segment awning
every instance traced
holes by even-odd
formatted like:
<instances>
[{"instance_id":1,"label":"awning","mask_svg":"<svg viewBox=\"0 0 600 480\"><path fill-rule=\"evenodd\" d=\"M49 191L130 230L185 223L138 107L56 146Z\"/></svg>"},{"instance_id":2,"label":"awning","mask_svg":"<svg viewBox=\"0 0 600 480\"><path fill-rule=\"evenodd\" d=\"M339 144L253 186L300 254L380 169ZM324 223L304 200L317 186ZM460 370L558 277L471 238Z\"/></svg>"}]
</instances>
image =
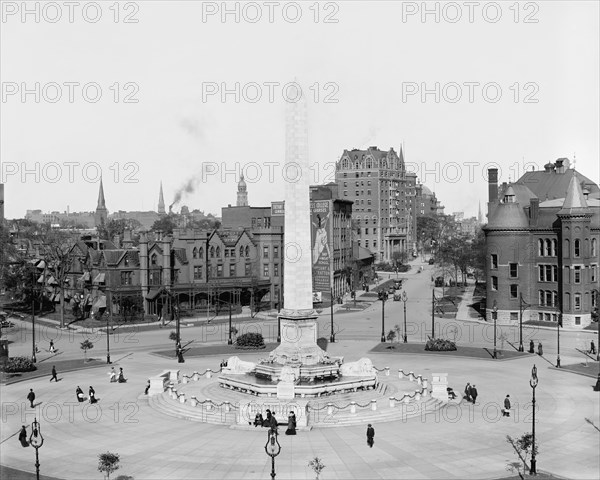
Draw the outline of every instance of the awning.
<instances>
[{"instance_id":1,"label":"awning","mask_svg":"<svg viewBox=\"0 0 600 480\"><path fill-rule=\"evenodd\" d=\"M81 279L85 282L89 282L91 279L91 277L90 272L84 272Z\"/></svg>"},{"instance_id":2,"label":"awning","mask_svg":"<svg viewBox=\"0 0 600 480\"><path fill-rule=\"evenodd\" d=\"M156 299L160 294L162 289L161 288L157 288L155 289L151 289L150 292L147 293L145 297L146 299L152 301Z\"/></svg>"},{"instance_id":3,"label":"awning","mask_svg":"<svg viewBox=\"0 0 600 480\"><path fill-rule=\"evenodd\" d=\"M82 303L86 307L91 305L92 303L92 299L90 295L91 294L87 294L84 299Z\"/></svg>"},{"instance_id":4,"label":"awning","mask_svg":"<svg viewBox=\"0 0 600 480\"><path fill-rule=\"evenodd\" d=\"M104 296L99 296L97 297L96 297L93 304L93 308L97 309L102 308L106 308L106 297Z\"/></svg>"},{"instance_id":5,"label":"awning","mask_svg":"<svg viewBox=\"0 0 600 480\"><path fill-rule=\"evenodd\" d=\"M46 283L48 285L58 285L58 283L53 276L51 276L47 278Z\"/></svg>"},{"instance_id":6,"label":"awning","mask_svg":"<svg viewBox=\"0 0 600 480\"><path fill-rule=\"evenodd\" d=\"M98 283L104 283L105 281L105 273L99 273L94 279L93 283L97 284Z\"/></svg>"}]
</instances>

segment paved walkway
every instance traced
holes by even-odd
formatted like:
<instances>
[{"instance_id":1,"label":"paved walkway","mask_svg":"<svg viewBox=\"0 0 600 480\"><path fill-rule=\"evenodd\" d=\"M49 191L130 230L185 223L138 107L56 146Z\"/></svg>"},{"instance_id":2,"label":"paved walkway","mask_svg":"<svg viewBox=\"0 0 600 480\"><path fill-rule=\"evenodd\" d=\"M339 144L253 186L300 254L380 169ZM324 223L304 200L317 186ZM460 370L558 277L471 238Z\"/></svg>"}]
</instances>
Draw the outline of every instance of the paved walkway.
<instances>
[{"instance_id":1,"label":"paved walkway","mask_svg":"<svg viewBox=\"0 0 600 480\"><path fill-rule=\"evenodd\" d=\"M442 371L449 373L450 386L460 393L467 381L476 384L480 394L476 406L451 407L437 415L375 425L375 446L367 447L364 427L341 427L300 432L296 437L280 436L282 451L276 459L277 478L314 479L314 474L307 464L316 455L326 464L322 479L347 478L495 478L504 476L507 462L516 460L505 435L518 436L531 429L531 390L528 383L533 362L537 362L540 383L536 391L538 405L536 434L539 445L538 468L569 478L598 478L600 471L598 456L600 435L585 419L599 425L599 394L592 391L592 379L549 369L537 356L499 363L467 359L444 359L423 355L393 355L367 352L375 343L362 340L331 344L328 351L333 355L344 355L348 362L368 355L378 367L402 368L431 377L431 373ZM43 474L60 478L79 479L102 478L96 467L98 454L107 451L120 453L122 468L117 472L142 479L269 478L270 460L265 453L266 433L260 430L240 431L163 416L151 409L142 393L148 376L165 368L181 368L184 373L218 367L221 356L190 359L184 365L147 353L136 352L115 366L122 366L128 379L127 384L109 384L106 369L67 373L57 385L43 378L2 388L2 440L16 432L22 424L30 424L35 415L40 418L45 441L40 453ZM33 472L34 450L22 448L14 437L2 444L2 464ZM86 391L92 383L100 400L96 407L75 402L75 389L78 384ZM510 420L499 415L500 404L508 392L515 408ZM31 386L37 394L35 413L27 405L25 396ZM247 354L243 359L254 360L261 354Z\"/></svg>"}]
</instances>

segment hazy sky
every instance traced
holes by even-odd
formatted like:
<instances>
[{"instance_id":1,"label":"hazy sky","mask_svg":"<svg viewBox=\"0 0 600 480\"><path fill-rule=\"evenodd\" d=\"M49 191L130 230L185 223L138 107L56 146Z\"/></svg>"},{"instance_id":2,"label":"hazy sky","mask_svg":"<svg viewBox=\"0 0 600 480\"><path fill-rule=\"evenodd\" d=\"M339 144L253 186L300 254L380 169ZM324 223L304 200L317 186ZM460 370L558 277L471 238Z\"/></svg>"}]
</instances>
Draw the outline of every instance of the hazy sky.
<instances>
[{"instance_id":1,"label":"hazy sky","mask_svg":"<svg viewBox=\"0 0 600 480\"><path fill-rule=\"evenodd\" d=\"M195 191L184 194L180 204L220 215L220 207L235 203L238 173L246 171L250 204L259 207L284 198L284 183L281 167L285 159L285 109L284 86L296 78L308 100L310 156L315 184L333 180L333 166L345 149L377 146L384 149L404 147L407 164L446 206L446 213L463 210L467 216L476 215L478 202L487 202L486 170L499 165L501 181L513 180L533 164L538 168L560 157L576 158L576 168L597 183L599 179L599 2L397 2L393 1L291 2L252 2L149 1L111 2L25 2L30 12L24 14L22 2L1 1L1 171L5 189L7 218L23 217L27 209L89 211L96 208L99 174L101 170L108 210L156 210L161 179L168 207L178 190L188 183Z\"/></svg>"}]
</instances>

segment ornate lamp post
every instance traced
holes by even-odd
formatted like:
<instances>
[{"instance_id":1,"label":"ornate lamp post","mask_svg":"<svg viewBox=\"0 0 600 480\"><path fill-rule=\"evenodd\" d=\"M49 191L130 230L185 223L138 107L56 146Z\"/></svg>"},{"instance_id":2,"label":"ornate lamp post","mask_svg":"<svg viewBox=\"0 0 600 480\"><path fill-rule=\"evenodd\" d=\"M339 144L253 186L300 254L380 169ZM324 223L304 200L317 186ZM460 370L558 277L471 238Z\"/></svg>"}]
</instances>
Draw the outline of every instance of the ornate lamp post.
<instances>
[{"instance_id":1,"label":"ornate lamp post","mask_svg":"<svg viewBox=\"0 0 600 480\"><path fill-rule=\"evenodd\" d=\"M39 467L40 467L38 450L42 447L44 439L41 434L40 425L36 417L31 425L32 431L29 440L30 445L35 448L36 456L36 461L35 465L36 469L36 479L39 480L40 476Z\"/></svg>"},{"instance_id":2,"label":"ornate lamp post","mask_svg":"<svg viewBox=\"0 0 600 480\"><path fill-rule=\"evenodd\" d=\"M233 344L232 337L232 306L231 299L230 297L229 308L229 324L228 341L228 345L232 345Z\"/></svg>"},{"instance_id":3,"label":"ornate lamp post","mask_svg":"<svg viewBox=\"0 0 600 480\"><path fill-rule=\"evenodd\" d=\"M532 418L532 456L530 470L530 474L533 475L537 473L536 468L536 464L535 433L535 390L538 384L537 369L535 364L532 369L530 384L533 393L532 402L533 417Z\"/></svg>"},{"instance_id":4,"label":"ornate lamp post","mask_svg":"<svg viewBox=\"0 0 600 480\"><path fill-rule=\"evenodd\" d=\"M560 354L560 328L562 325L562 312L558 312L557 325L557 362L556 367L559 368L561 367Z\"/></svg>"},{"instance_id":5,"label":"ornate lamp post","mask_svg":"<svg viewBox=\"0 0 600 480\"><path fill-rule=\"evenodd\" d=\"M518 349L519 353L524 351L523 342L523 332L522 328L523 324L522 325L523 317L523 304L524 302L522 297L522 293L519 293L519 345Z\"/></svg>"},{"instance_id":6,"label":"ornate lamp post","mask_svg":"<svg viewBox=\"0 0 600 480\"><path fill-rule=\"evenodd\" d=\"M404 292L403 290L402 298L404 309L404 330L403 339L404 343L407 343L407 331L406 312L406 303L408 299L408 297L405 290Z\"/></svg>"},{"instance_id":7,"label":"ornate lamp post","mask_svg":"<svg viewBox=\"0 0 600 480\"><path fill-rule=\"evenodd\" d=\"M335 343L334 322L334 313L333 304L334 300L333 293L333 288L330 289L331 294L331 298L330 319L330 343Z\"/></svg>"},{"instance_id":8,"label":"ornate lamp post","mask_svg":"<svg viewBox=\"0 0 600 480\"><path fill-rule=\"evenodd\" d=\"M107 289L108 298L107 299L107 304L109 311L109 315L105 318L107 318L106 330L107 342L107 364L111 364L110 354L109 333L109 320L112 325L112 314L113 316L112 307L112 294L110 289Z\"/></svg>"},{"instance_id":9,"label":"ornate lamp post","mask_svg":"<svg viewBox=\"0 0 600 480\"><path fill-rule=\"evenodd\" d=\"M382 302L382 321L381 342L385 343L386 339L385 338L385 324L384 326L385 318L385 301L387 300L388 296L387 292L383 291L380 291L378 297L379 295L379 298Z\"/></svg>"},{"instance_id":10,"label":"ornate lamp post","mask_svg":"<svg viewBox=\"0 0 600 480\"><path fill-rule=\"evenodd\" d=\"M277 431L272 428L270 428L268 432L268 439L265 448L266 453L271 457L272 467L271 474L271 478L274 479L276 475L275 470L275 457L281 452L281 447L277 439Z\"/></svg>"},{"instance_id":11,"label":"ornate lamp post","mask_svg":"<svg viewBox=\"0 0 600 480\"><path fill-rule=\"evenodd\" d=\"M600 363L600 316L598 319L597 317L597 322L598 326L597 331L598 336L596 348L597 356L597 361L599 361ZM592 299L595 299L596 310L598 310L599 290L597 289L592 289Z\"/></svg>"},{"instance_id":12,"label":"ornate lamp post","mask_svg":"<svg viewBox=\"0 0 600 480\"><path fill-rule=\"evenodd\" d=\"M497 316L497 310L498 312L497 303L495 299L494 302L492 310L492 315L494 323L494 343L493 358L496 359L497 357L496 339L497 335L496 336Z\"/></svg>"}]
</instances>

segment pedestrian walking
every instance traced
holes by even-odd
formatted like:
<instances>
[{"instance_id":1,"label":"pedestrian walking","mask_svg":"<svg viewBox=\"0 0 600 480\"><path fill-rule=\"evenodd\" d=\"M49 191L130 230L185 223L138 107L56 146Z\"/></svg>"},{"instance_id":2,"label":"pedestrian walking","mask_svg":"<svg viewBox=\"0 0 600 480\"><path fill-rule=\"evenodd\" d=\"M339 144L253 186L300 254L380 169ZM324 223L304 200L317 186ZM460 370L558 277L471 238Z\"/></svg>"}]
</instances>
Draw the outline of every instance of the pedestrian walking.
<instances>
[{"instance_id":1,"label":"pedestrian walking","mask_svg":"<svg viewBox=\"0 0 600 480\"><path fill-rule=\"evenodd\" d=\"M476 385L473 385L471 389L471 391L472 403L474 404L476 403L476 399L478 395L478 392L476 388Z\"/></svg>"},{"instance_id":2,"label":"pedestrian walking","mask_svg":"<svg viewBox=\"0 0 600 480\"><path fill-rule=\"evenodd\" d=\"M594 341L592 340L591 342L590 349L589 353L592 354L596 354L596 349Z\"/></svg>"},{"instance_id":3,"label":"pedestrian walking","mask_svg":"<svg viewBox=\"0 0 600 480\"><path fill-rule=\"evenodd\" d=\"M292 410L288 416L288 427L285 433L287 435L296 435L296 419L295 414Z\"/></svg>"},{"instance_id":4,"label":"pedestrian walking","mask_svg":"<svg viewBox=\"0 0 600 480\"><path fill-rule=\"evenodd\" d=\"M151 384L150 379L149 381L148 379L147 384L145 388L144 394L147 395L148 395L148 394Z\"/></svg>"},{"instance_id":5,"label":"pedestrian walking","mask_svg":"<svg viewBox=\"0 0 600 480\"><path fill-rule=\"evenodd\" d=\"M510 417L510 411L511 407L510 396L507 394L504 400L504 403L503 416Z\"/></svg>"},{"instance_id":6,"label":"pedestrian walking","mask_svg":"<svg viewBox=\"0 0 600 480\"><path fill-rule=\"evenodd\" d=\"M28 447L29 445L28 441L27 440L27 434L26 427L27 426L23 425L19 434L19 436L18 438L23 448L24 447Z\"/></svg>"},{"instance_id":7,"label":"pedestrian walking","mask_svg":"<svg viewBox=\"0 0 600 480\"><path fill-rule=\"evenodd\" d=\"M529 353L534 354L535 352L535 348L533 340L530 340L529 349Z\"/></svg>"},{"instance_id":8,"label":"pedestrian walking","mask_svg":"<svg viewBox=\"0 0 600 480\"><path fill-rule=\"evenodd\" d=\"M375 431L371 424L368 424L367 431L366 430L367 440L367 444L368 444L371 449L374 445L374 441Z\"/></svg>"},{"instance_id":9,"label":"pedestrian walking","mask_svg":"<svg viewBox=\"0 0 600 480\"><path fill-rule=\"evenodd\" d=\"M55 366L53 366L52 369L52 375L50 381L55 380L57 382L58 382L57 373Z\"/></svg>"},{"instance_id":10,"label":"pedestrian walking","mask_svg":"<svg viewBox=\"0 0 600 480\"><path fill-rule=\"evenodd\" d=\"M34 408L35 393L34 393L33 389L30 389L30 391L27 396L27 398L30 402L31 409L32 408Z\"/></svg>"},{"instance_id":11,"label":"pedestrian walking","mask_svg":"<svg viewBox=\"0 0 600 480\"><path fill-rule=\"evenodd\" d=\"M107 373L110 375L109 381L111 382L109 383L113 383L117 381L117 378L116 373L114 367L111 367L111 371Z\"/></svg>"},{"instance_id":12,"label":"pedestrian walking","mask_svg":"<svg viewBox=\"0 0 600 480\"><path fill-rule=\"evenodd\" d=\"M82 389L78 386L77 387L76 392L76 396L79 403L80 401L80 403L84 401L84 394Z\"/></svg>"},{"instance_id":13,"label":"pedestrian walking","mask_svg":"<svg viewBox=\"0 0 600 480\"><path fill-rule=\"evenodd\" d=\"M466 401L471 401L471 386L469 382L468 382L465 387L464 394L464 399L468 400Z\"/></svg>"},{"instance_id":14,"label":"pedestrian walking","mask_svg":"<svg viewBox=\"0 0 600 480\"><path fill-rule=\"evenodd\" d=\"M51 338L49 345L49 349L50 353L54 353L55 351L54 343L52 339Z\"/></svg>"},{"instance_id":15,"label":"pedestrian walking","mask_svg":"<svg viewBox=\"0 0 600 480\"><path fill-rule=\"evenodd\" d=\"M90 404L94 404L98 401L95 396L95 391L91 385L89 388L89 396Z\"/></svg>"},{"instance_id":16,"label":"pedestrian walking","mask_svg":"<svg viewBox=\"0 0 600 480\"><path fill-rule=\"evenodd\" d=\"M121 366L120 369L118 379L118 383L125 383L126 381L125 377L124 376L123 369Z\"/></svg>"},{"instance_id":17,"label":"pedestrian walking","mask_svg":"<svg viewBox=\"0 0 600 480\"><path fill-rule=\"evenodd\" d=\"M539 342L538 345L538 354L539 356L543 356L543 348L541 342Z\"/></svg>"}]
</instances>

